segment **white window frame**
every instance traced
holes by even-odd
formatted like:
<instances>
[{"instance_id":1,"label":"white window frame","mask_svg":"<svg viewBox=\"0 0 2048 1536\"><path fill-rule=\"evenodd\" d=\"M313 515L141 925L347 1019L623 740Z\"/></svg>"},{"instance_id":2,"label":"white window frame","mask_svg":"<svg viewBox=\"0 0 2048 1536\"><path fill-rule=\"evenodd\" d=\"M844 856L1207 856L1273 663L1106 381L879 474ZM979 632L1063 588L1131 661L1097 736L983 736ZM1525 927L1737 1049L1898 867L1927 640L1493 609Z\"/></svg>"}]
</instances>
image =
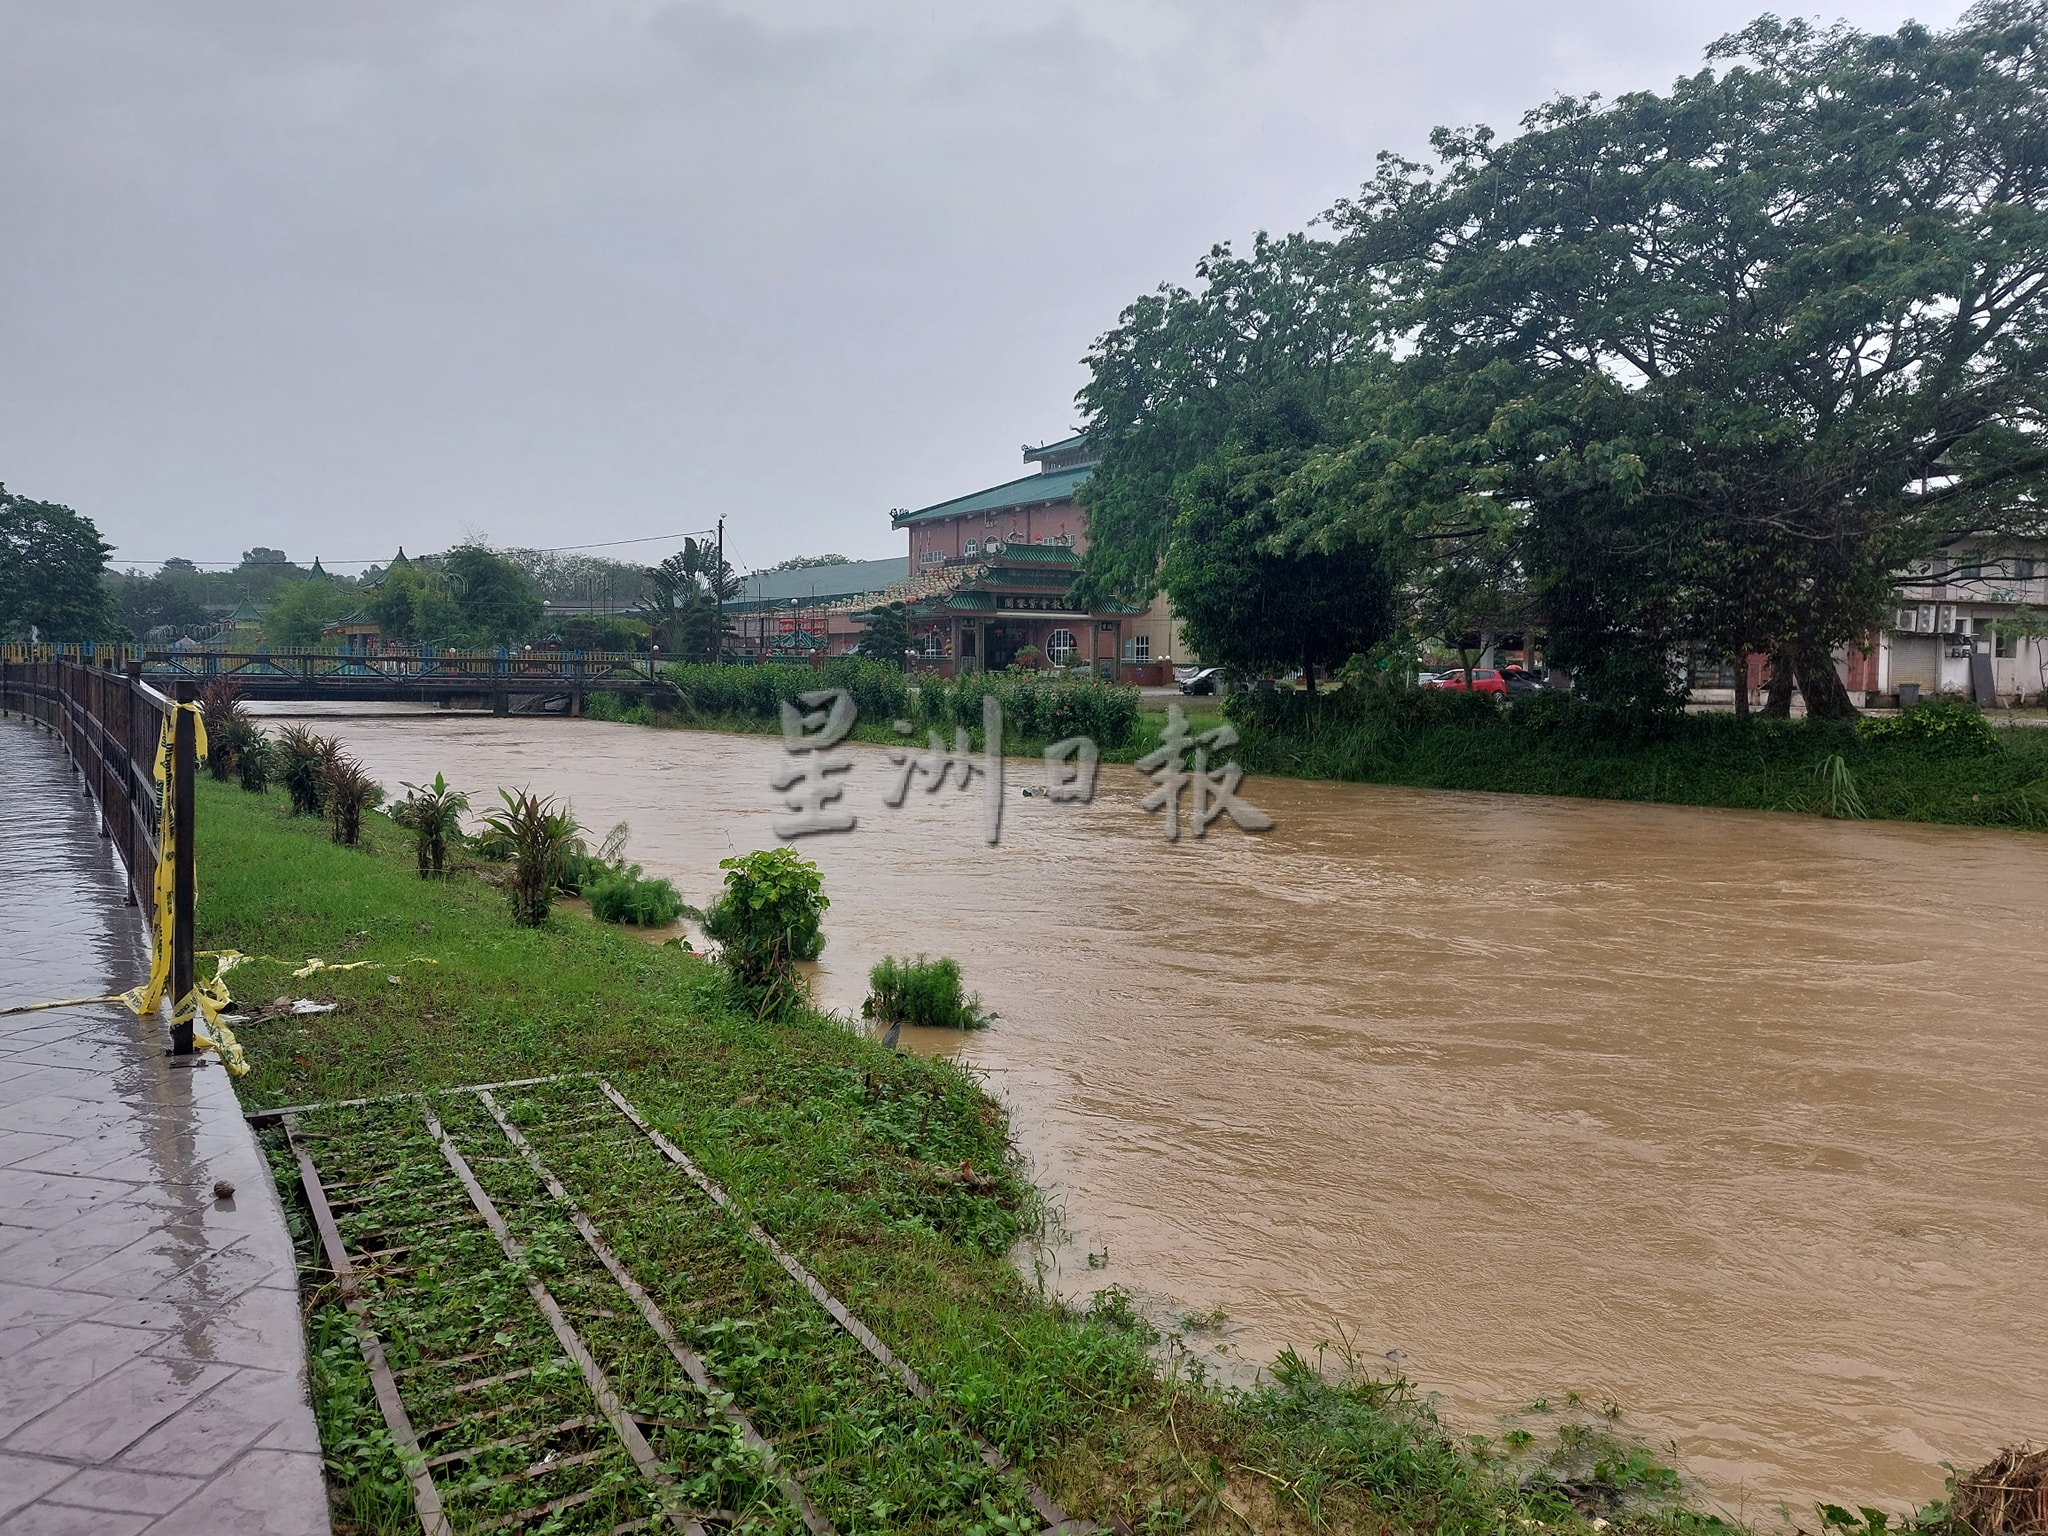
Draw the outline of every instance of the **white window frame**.
<instances>
[{"instance_id":1,"label":"white window frame","mask_svg":"<svg viewBox=\"0 0 2048 1536\"><path fill-rule=\"evenodd\" d=\"M1046 638L1045 653L1047 660L1055 665L1068 666L1079 650L1078 640L1073 631L1065 628L1058 628L1050 632ZM1064 636L1064 646L1059 643Z\"/></svg>"}]
</instances>

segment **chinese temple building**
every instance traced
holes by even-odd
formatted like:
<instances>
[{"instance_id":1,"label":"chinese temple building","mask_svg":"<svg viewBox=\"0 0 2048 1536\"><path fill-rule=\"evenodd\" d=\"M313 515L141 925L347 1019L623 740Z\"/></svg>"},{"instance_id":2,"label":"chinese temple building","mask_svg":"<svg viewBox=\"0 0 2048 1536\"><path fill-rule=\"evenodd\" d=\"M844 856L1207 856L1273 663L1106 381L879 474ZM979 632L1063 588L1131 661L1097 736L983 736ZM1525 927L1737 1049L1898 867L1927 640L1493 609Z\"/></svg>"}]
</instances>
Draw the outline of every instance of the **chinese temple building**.
<instances>
[{"instance_id":1,"label":"chinese temple building","mask_svg":"<svg viewBox=\"0 0 2048 1536\"><path fill-rule=\"evenodd\" d=\"M1074 498L1097 462L1084 434L1023 451L1039 471L998 486L917 510L892 513L892 526L908 531L911 601L908 624L927 665L948 675L1005 669L1029 648L1042 665L1088 669L1103 677L1132 682L1170 682L1173 659L1188 660L1162 594L1148 609L1112 602L1085 609L1069 596L1086 546L1085 514Z\"/></svg>"}]
</instances>

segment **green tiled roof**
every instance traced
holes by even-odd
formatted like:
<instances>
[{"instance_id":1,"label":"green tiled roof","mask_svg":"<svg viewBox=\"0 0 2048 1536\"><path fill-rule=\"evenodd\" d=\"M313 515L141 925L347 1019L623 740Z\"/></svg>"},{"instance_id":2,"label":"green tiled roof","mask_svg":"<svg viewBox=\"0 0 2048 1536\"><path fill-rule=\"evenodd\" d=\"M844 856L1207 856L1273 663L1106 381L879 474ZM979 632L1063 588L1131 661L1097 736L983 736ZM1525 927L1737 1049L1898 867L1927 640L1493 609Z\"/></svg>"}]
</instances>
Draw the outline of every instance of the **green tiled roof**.
<instances>
[{"instance_id":1,"label":"green tiled roof","mask_svg":"<svg viewBox=\"0 0 2048 1536\"><path fill-rule=\"evenodd\" d=\"M1006 544L998 555L987 557L987 562L993 569L1008 565L1033 565L1059 567L1078 570L1081 557L1072 546L1016 544Z\"/></svg>"},{"instance_id":2,"label":"green tiled roof","mask_svg":"<svg viewBox=\"0 0 2048 1536\"><path fill-rule=\"evenodd\" d=\"M916 510L892 513L892 526L898 528L950 517L1000 511L1048 502L1070 500L1093 472L1088 466L1056 472L1035 474L969 495Z\"/></svg>"}]
</instances>

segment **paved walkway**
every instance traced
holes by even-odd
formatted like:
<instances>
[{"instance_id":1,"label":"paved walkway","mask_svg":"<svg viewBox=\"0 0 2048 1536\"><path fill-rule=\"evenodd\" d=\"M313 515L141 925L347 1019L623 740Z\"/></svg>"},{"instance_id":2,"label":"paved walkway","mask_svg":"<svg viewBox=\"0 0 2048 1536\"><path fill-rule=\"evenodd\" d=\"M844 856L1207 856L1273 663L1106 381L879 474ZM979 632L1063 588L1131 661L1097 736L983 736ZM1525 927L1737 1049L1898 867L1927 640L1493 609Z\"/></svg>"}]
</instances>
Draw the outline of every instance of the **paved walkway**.
<instances>
[{"instance_id":1,"label":"paved walkway","mask_svg":"<svg viewBox=\"0 0 2048 1536\"><path fill-rule=\"evenodd\" d=\"M223 1070L171 1068L164 1056L169 1031L112 1004L0 1017L0 1532L10 1536L258 1533L262 1536L309 1536L330 1530L315 1425L309 1405L293 1258L278 1198ZM0 721L0 1005L108 993L145 976L144 919L122 903L120 877L60 745L15 716ZM214 1183L233 1183L234 1196L216 1200Z\"/></svg>"}]
</instances>

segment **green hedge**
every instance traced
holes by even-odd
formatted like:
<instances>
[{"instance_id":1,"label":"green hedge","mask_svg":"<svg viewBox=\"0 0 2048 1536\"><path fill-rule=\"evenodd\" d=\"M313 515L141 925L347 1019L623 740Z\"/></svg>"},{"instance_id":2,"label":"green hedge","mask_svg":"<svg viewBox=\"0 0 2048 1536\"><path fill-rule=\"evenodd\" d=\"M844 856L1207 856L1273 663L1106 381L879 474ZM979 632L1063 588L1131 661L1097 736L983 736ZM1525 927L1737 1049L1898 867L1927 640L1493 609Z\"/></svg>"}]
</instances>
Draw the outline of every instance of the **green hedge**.
<instances>
[{"instance_id":1,"label":"green hedge","mask_svg":"<svg viewBox=\"0 0 2048 1536\"><path fill-rule=\"evenodd\" d=\"M1101 750L1119 749L1131 739L1139 716L1139 690L1092 679L1051 679L1029 674L976 674L950 682L932 679L921 685L920 718L926 725L980 727L983 697L992 695L1003 708L1005 737L1010 741L1052 741L1074 736L1090 736Z\"/></svg>"},{"instance_id":2,"label":"green hedge","mask_svg":"<svg viewBox=\"0 0 2048 1536\"><path fill-rule=\"evenodd\" d=\"M720 718L777 719L781 703L817 689L844 688L851 692L864 722L884 725L910 712L909 691L901 671L889 665L857 656L827 659L820 667L780 664L673 664L661 670L664 678L678 689L684 714Z\"/></svg>"},{"instance_id":3,"label":"green hedge","mask_svg":"<svg viewBox=\"0 0 2048 1536\"><path fill-rule=\"evenodd\" d=\"M1435 787L1826 813L1843 805L1860 805L1872 817L2048 829L2048 728L1995 726L1966 702L1936 702L1900 717L1851 722L1735 718L1732 714L1640 714L1547 690L1502 706L1486 695L1456 690L1367 687L1309 696L1289 691L1232 695L1223 706L1243 738L1233 752L1249 772Z\"/></svg>"}]
</instances>

